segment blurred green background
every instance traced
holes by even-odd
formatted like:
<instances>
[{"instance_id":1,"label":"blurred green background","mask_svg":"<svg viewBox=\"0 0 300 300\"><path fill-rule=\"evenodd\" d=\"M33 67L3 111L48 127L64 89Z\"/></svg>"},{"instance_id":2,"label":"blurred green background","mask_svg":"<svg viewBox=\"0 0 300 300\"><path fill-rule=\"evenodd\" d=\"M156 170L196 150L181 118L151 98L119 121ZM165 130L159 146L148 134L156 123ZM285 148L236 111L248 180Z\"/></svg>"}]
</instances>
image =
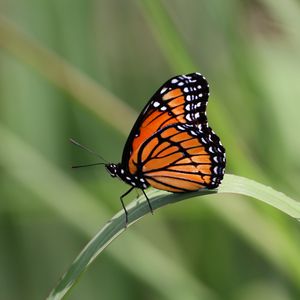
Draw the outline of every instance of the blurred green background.
<instances>
[{"instance_id":1,"label":"blurred green background","mask_svg":"<svg viewBox=\"0 0 300 300\"><path fill-rule=\"evenodd\" d=\"M198 71L208 78L212 90L207 114L211 125L221 138L227 150L228 163L227 172L248 177L270 186L298 200L300 195L299 127L300 97L300 3L294 0L210 1L150 0L132 1L112 0L0 0L0 35L0 299L44 299L87 242L114 213L121 209L118 197L128 188L125 184L113 179L100 167L77 170L69 169L72 164L97 162L97 158L69 144L68 139L72 137L93 148L109 161L120 161L124 143L137 114L160 85L174 75ZM70 294L68 299L225 299L243 300L262 299L300 299L300 234L299 223L254 200L234 195L224 196L216 195L169 206L148 216L132 227L105 251L82 277ZM125 201L137 196L132 193Z\"/></svg>"}]
</instances>

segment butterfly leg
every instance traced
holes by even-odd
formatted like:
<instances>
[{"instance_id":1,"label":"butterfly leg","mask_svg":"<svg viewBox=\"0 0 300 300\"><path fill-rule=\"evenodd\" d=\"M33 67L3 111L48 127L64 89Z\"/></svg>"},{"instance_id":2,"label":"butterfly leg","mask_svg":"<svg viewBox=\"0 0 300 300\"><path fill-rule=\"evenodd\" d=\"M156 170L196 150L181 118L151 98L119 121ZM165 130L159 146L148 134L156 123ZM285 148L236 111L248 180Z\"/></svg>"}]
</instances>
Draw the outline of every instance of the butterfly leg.
<instances>
[{"instance_id":1,"label":"butterfly leg","mask_svg":"<svg viewBox=\"0 0 300 300\"><path fill-rule=\"evenodd\" d=\"M143 188L142 191L147 201L149 207L152 215L153 215L153 209L149 199L146 194Z\"/></svg>"},{"instance_id":2,"label":"butterfly leg","mask_svg":"<svg viewBox=\"0 0 300 300\"><path fill-rule=\"evenodd\" d=\"M135 187L131 187L129 190L122 195L121 195L120 199L123 209L125 213L125 227L127 227L128 223L128 212L126 208L124 203L123 198L131 192L134 188Z\"/></svg>"}]
</instances>

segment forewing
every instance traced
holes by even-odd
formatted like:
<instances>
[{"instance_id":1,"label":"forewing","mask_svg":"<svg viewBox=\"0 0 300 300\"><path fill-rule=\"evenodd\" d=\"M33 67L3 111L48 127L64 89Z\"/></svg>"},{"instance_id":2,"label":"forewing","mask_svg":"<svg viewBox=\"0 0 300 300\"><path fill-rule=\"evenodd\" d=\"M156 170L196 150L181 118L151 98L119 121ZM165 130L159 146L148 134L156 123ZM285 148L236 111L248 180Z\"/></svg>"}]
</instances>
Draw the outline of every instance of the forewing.
<instances>
[{"instance_id":1,"label":"forewing","mask_svg":"<svg viewBox=\"0 0 300 300\"><path fill-rule=\"evenodd\" d=\"M183 192L194 191L203 188L216 188L220 183L223 178L226 160L225 157L225 151L217 135L206 125L200 125L194 128L186 124L174 124L166 127L160 130L145 142L140 149L136 163L139 167L144 179L152 186L159 189L174 192Z\"/></svg>"},{"instance_id":2,"label":"forewing","mask_svg":"<svg viewBox=\"0 0 300 300\"><path fill-rule=\"evenodd\" d=\"M137 170L136 162L139 149L147 139L160 130L172 124L187 124L191 126L196 126L207 122L205 111L209 95L209 87L205 78L200 73L192 73L192 74L176 76L167 81L152 97L141 113L133 127L125 145L122 158L122 164L131 174L135 174Z\"/></svg>"}]
</instances>

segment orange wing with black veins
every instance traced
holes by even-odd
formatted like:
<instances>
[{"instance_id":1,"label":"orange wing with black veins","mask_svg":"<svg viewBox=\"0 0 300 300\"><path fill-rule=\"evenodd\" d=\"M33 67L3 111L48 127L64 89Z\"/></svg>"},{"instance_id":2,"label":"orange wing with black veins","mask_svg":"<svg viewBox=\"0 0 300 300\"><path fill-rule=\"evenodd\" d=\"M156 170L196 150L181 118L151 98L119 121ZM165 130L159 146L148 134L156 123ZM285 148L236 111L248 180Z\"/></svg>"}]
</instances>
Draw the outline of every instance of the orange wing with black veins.
<instances>
[{"instance_id":1,"label":"orange wing with black veins","mask_svg":"<svg viewBox=\"0 0 300 300\"><path fill-rule=\"evenodd\" d=\"M152 186L159 189L174 192L183 192L194 191L205 187L209 188L213 188L217 187L223 178L225 165L225 150L221 144L219 139L207 125L200 125L196 128L191 129L188 125L176 125L170 125L162 129L157 132L147 140L140 149L138 156L137 164L140 168L138 171L142 173L146 181Z\"/></svg>"},{"instance_id":2,"label":"orange wing with black veins","mask_svg":"<svg viewBox=\"0 0 300 300\"><path fill-rule=\"evenodd\" d=\"M209 94L209 87L207 82L203 76L198 73L192 73L192 74L177 76L170 79L157 91L143 110L136 122L125 145L122 158L122 165L132 174L138 173L138 157L141 146L153 135L164 128L173 124L185 124L191 126L195 126L198 124L205 124L207 120L205 112Z\"/></svg>"}]
</instances>

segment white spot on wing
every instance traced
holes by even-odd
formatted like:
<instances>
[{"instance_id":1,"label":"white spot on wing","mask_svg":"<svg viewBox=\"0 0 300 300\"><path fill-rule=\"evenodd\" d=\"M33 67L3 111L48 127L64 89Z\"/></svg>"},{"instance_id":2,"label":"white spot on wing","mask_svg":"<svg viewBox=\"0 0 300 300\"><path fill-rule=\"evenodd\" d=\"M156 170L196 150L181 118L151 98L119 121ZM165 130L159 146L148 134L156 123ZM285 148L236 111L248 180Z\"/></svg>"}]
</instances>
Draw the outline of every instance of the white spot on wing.
<instances>
[{"instance_id":1,"label":"white spot on wing","mask_svg":"<svg viewBox=\"0 0 300 300\"><path fill-rule=\"evenodd\" d=\"M155 107L161 106L160 105L160 103L156 101L153 103L154 108Z\"/></svg>"},{"instance_id":2,"label":"white spot on wing","mask_svg":"<svg viewBox=\"0 0 300 300\"><path fill-rule=\"evenodd\" d=\"M191 116L192 115L188 114L187 113L186 118L188 121L192 121Z\"/></svg>"},{"instance_id":3,"label":"white spot on wing","mask_svg":"<svg viewBox=\"0 0 300 300\"><path fill-rule=\"evenodd\" d=\"M163 94L167 89L167 87L165 87L161 89L160 94Z\"/></svg>"},{"instance_id":4,"label":"white spot on wing","mask_svg":"<svg viewBox=\"0 0 300 300\"><path fill-rule=\"evenodd\" d=\"M207 144L206 140L202 137L201 140L203 144Z\"/></svg>"}]
</instances>

